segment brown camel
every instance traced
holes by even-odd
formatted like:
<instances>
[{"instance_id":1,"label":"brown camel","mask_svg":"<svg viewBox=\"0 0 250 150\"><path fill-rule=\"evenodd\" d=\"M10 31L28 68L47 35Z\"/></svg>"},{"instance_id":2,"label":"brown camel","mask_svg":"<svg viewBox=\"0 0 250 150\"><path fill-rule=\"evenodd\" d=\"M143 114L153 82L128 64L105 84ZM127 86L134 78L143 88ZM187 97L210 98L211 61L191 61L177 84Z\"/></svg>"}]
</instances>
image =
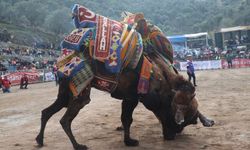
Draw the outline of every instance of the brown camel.
<instances>
[{"instance_id":1,"label":"brown camel","mask_svg":"<svg viewBox=\"0 0 250 150\"><path fill-rule=\"evenodd\" d=\"M139 101L143 103L146 108L152 111L162 124L163 133L165 140L174 140L176 133L180 133L184 127L190 124L196 124L199 117L204 126L211 126L214 124L214 120L209 120L198 111L198 104L195 95L195 87L180 75L169 70L169 67L160 56L151 54L150 59L153 65L152 72L152 77L150 80L150 88L148 94L140 95L142 94L137 94L137 87L139 76L139 72L137 71L141 66L143 59L141 59L136 69L129 69L125 68L120 74L117 87L115 91L111 93L111 96L118 99L122 99L122 110L121 119L124 130L124 143L128 146L136 146L139 144L138 140L132 139L130 136L130 127L133 121L132 116L133 112ZM71 124L73 120L84 106L90 102L90 92L93 85L90 83L82 92L78 97L74 97L69 88L69 82L67 78L62 78L59 82L59 89L57 98L55 102L47 108L42 111L41 122L41 128L36 140L39 146L43 146L43 140L45 127L48 119L64 107L68 108L60 122L64 130L73 144L74 149L79 150L84 150L88 147L78 143L72 133L71 128ZM95 69L95 66L91 65L92 69Z\"/></svg>"}]
</instances>

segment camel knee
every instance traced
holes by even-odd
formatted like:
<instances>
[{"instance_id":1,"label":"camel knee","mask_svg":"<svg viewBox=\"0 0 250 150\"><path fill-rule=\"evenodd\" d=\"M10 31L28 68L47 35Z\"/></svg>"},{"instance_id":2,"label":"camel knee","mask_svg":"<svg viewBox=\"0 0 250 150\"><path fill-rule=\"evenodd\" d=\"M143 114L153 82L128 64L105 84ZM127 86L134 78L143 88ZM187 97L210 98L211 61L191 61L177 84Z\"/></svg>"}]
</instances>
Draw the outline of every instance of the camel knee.
<instances>
[{"instance_id":1,"label":"camel knee","mask_svg":"<svg viewBox=\"0 0 250 150\"><path fill-rule=\"evenodd\" d=\"M65 117L63 117L60 121L61 126L64 128L68 126L69 124L69 120L65 119Z\"/></svg>"},{"instance_id":2,"label":"camel knee","mask_svg":"<svg viewBox=\"0 0 250 150\"><path fill-rule=\"evenodd\" d=\"M50 116L47 109L45 109L41 111L41 120L43 120L44 121L49 119L50 117Z\"/></svg>"}]
</instances>

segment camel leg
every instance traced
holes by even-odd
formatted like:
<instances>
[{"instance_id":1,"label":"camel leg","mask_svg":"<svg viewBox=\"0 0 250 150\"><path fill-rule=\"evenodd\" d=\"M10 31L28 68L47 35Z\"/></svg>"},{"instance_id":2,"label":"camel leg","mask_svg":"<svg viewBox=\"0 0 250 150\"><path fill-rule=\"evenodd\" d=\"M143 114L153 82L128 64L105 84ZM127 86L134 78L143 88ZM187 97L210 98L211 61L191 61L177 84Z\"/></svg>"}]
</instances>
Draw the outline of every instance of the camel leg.
<instances>
[{"instance_id":1,"label":"camel leg","mask_svg":"<svg viewBox=\"0 0 250 150\"><path fill-rule=\"evenodd\" d=\"M77 150L86 150L87 148L87 146L79 144L76 140L72 132L71 128L71 124L74 118L76 117L80 110L81 109L90 102L90 96L89 98L90 92L90 88L86 88L84 92L83 92L81 96L80 96L76 99L72 99L69 105L67 110L64 115L60 121L61 124L65 132L68 136L73 145L74 149Z\"/></svg>"},{"instance_id":2,"label":"camel leg","mask_svg":"<svg viewBox=\"0 0 250 150\"><path fill-rule=\"evenodd\" d=\"M41 121L41 126L40 131L36 138L36 141L39 147L43 146L44 133L46 125L48 121L53 115L59 111L64 107L67 107L68 103L69 96L68 94L69 90L67 84L68 84L67 80L62 79L62 81L60 83L58 94L56 101L48 107L46 109L42 110Z\"/></svg>"},{"instance_id":3,"label":"camel leg","mask_svg":"<svg viewBox=\"0 0 250 150\"><path fill-rule=\"evenodd\" d=\"M63 108L65 105L62 100L58 99L53 103L53 104L46 108L47 109L42 110L41 121L41 126L40 131L36 138L36 141L39 147L42 147L43 146L44 132L46 125L48 121L51 117L52 116Z\"/></svg>"},{"instance_id":4,"label":"camel leg","mask_svg":"<svg viewBox=\"0 0 250 150\"><path fill-rule=\"evenodd\" d=\"M214 125L216 123L214 121L205 117L204 115L199 112L198 111L198 116L200 120L203 125L203 126L208 127L210 127Z\"/></svg>"},{"instance_id":5,"label":"camel leg","mask_svg":"<svg viewBox=\"0 0 250 150\"><path fill-rule=\"evenodd\" d=\"M133 121L132 115L134 110L138 103L138 100L136 100L126 99L122 101L122 111L121 118L122 124L124 128L124 141L125 145L130 146L138 146L139 144L138 140L132 139L130 136L130 127Z\"/></svg>"}]
</instances>

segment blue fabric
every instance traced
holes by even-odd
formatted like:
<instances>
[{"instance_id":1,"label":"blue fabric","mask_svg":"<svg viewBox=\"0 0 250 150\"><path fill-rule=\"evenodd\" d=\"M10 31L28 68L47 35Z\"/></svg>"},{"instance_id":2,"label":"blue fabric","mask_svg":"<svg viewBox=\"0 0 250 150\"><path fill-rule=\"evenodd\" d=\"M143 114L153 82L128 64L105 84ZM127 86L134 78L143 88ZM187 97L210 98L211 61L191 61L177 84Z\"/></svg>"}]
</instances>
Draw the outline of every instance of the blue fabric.
<instances>
[{"instance_id":1,"label":"blue fabric","mask_svg":"<svg viewBox=\"0 0 250 150\"><path fill-rule=\"evenodd\" d=\"M81 47L86 41L90 39L90 37L92 34L92 30L90 29L86 30L87 29L80 29L82 28L75 30L73 32L72 31L70 35L66 36L64 40L61 43L61 49L65 49L64 48L73 50L77 51L81 51ZM80 36L75 34L79 34L76 32L83 32L83 30L85 30L87 31L84 31L83 36L82 34L78 42L76 43L69 40L70 38L67 39L67 37L74 36Z\"/></svg>"},{"instance_id":2,"label":"blue fabric","mask_svg":"<svg viewBox=\"0 0 250 150\"><path fill-rule=\"evenodd\" d=\"M117 62L116 60L117 65L110 65L110 60L106 60L105 63L105 67L108 71L112 73L116 73L120 72L121 68L121 60L120 56L122 45L121 44L117 47L116 51L117 59L116 58ZM112 51L114 49L111 48L110 50Z\"/></svg>"},{"instance_id":3,"label":"blue fabric","mask_svg":"<svg viewBox=\"0 0 250 150\"><path fill-rule=\"evenodd\" d=\"M10 88L2 88L3 93L10 93Z\"/></svg>"},{"instance_id":4,"label":"blue fabric","mask_svg":"<svg viewBox=\"0 0 250 150\"><path fill-rule=\"evenodd\" d=\"M89 15L88 11L89 12L93 13L93 12L86 8L77 4L75 4L72 9L72 14L74 15L73 17L73 21L76 28L86 28L95 27L96 25L96 20L91 20L93 21L87 20L80 20L80 16L79 18L81 12L79 12L79 8L82 8L86 10ZM96 15L95 16L96 18Z\"/></svg>"},{"instance_id":5,"label":"blue fabric","mask_svg":"<svg viewBox=\"0 0 250 150\"><path fill-rule=\"evenodd\" d=\"M194 73L195 70L194 67L193 63L190 61L187 63L187 71L191 72L189 73Z\"/></svg>"}]
</instances>

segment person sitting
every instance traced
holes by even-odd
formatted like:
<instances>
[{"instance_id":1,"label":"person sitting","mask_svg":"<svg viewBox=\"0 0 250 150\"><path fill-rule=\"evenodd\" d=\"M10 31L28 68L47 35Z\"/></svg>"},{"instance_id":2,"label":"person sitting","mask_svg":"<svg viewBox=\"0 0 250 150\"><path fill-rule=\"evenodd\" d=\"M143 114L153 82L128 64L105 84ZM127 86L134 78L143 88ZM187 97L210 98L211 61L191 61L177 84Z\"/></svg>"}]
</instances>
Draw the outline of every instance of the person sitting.
<instances>
[{"instance_id":1,"label":"person sitting","mask_svg":"<svg viewBox=\"0 0 250 150\"><path fill-rule=\"evenodd\" d=\"M10 93L11 82L7 79L7 76L4 76L4 79L2 81L2 89L3 93L7 93L5 92Z\"/></svg>"},{"instance_id":2,"label":"person sitting","mask_svg":"<svg viewBox=\"0 0 250 150\"><path fill-rule=\"evenodd\" d=\"M20 84L20 89L27 89L28 83L28 78L25 74L21 79Z\"/></svg>"}]
</instances>

